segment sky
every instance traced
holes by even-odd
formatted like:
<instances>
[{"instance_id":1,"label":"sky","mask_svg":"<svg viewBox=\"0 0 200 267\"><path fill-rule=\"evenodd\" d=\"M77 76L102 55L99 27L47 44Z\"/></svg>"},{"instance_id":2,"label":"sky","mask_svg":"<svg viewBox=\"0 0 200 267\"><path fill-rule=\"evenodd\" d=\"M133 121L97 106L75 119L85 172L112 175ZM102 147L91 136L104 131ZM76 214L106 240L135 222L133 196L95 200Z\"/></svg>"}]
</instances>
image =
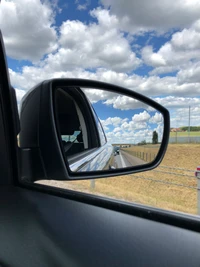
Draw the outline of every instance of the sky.
<instances>
[{"instance_id":1,"label":"sky","mask_svg":"<svg viewBox=\"0 0 200 267\"><path fill-rule=\"evenodd\" d=\"M85 0L66 1L58 0L51 1L45 0L22 0L8 1L2 0L0 4L0 24L5 44L11 82L17 93L17 100L19 104L24 94L32 87L43 80L58 77L66 77L93 79L116 84L148 96L169 109L171 117L171 127L178 127L188 125L190 105L191 125L200 125L200 33L200 0L153 0L149 1L143 0L101 0L95 1ZM99 105L102 105L102 110L106 110L106 105L99 96ZM119 114L110 112L106 118L119 117ZM116 112L115 103L111 105Z\"/></svg>"}]
</instances>

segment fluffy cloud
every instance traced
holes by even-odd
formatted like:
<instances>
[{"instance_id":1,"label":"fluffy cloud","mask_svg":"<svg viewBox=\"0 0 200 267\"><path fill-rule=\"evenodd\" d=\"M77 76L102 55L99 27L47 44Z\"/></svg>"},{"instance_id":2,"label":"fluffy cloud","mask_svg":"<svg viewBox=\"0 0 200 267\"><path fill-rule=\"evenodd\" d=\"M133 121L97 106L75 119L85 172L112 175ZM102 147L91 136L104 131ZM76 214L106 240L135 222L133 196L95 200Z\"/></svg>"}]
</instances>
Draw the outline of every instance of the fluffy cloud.
<instances>
[{"instance_id":1,"label":"fluffy cloud","mask_svg":"<svg viewBox=\"0 0 200 267\"><path fill-rule=\"evenodd\" d=\"M15 1L2 1L0 8L0 24L4 39L7 55L13 58L21 60L24 59L24 60L37 61L43 57L44 55L53 51L57 48L56 40L57 36L55 29L53 26L54 20L54 13L52 9L46 1L41 2L38 0L17 0Z\"/></svg>"},{"instance_id":2,"label":"fluffy cloud","mask_svg":"<svg viewBox=\"0 0 200 267\"><path fill-rule=\"evenodd\" d=\"M125 96L121 95L116 96L118 97L114 97L109 99L104 102L104 104L108 105L112 105L115 109L127 110L141 108L147 108L148 106L142 102L130 97Z\"/></svg>"},{"instance_id":3,"label":"fluffy cloud","mask_svg":"<svg viewBox=\"0 0 200 267\"><path fill-rule=\"evenodd\" d=\"M130 132L141 129L144 129L148 127L147 123L143 121L138 121L137 123L133 121L128 121L130 122L126 122L121 125L121 126L124 131L128 131Z\"/></svg>"},{"instance_id":4,"label":"fluffy cloud","mask_svg":"<svg viewBox=\"0 0 200 267\"><path fill-rule=\"evenodd\" d=\"M186 105L188 100L192 101L200 95L200 83L194 82L180 84L177 77L165 77L161 78L156 76L144 77L137 75L128 75L125 73L117 73L113 71L102 69L97 69L95 73L80 69L76 69L69 71L61 71L55 72L50 69L48 65L43 67L29 67L27 66L23 68L21 73L9 69L12 85L17 88L26 91L30 90L31 87L45 79L58 78L82 78L102 81L120 85L140 93L153 98L160 103L168 107L183 104L183 101ZM138 102L133 99L122 96L118 96L107 91L104 91L88 89L86 94L90 100L94 103L100 100L104 100L104 104L111 105L115 108L125 110L137 107L144 107L141 102ZM161 97L155 97L163 95ZM168 103L172 103L169 106Z\"/></svg>"},{"instance_id":5,"label":"fluffy cloud","mask_svg":"<svg viewBox=\"0 0 200 267\"><path fill-rule=\"evenodd\" d=\"M200 83L200 62L195 62L197 63L191 63L189 64L184 68L179 71L177 75L178 84L191 83Z\"/></svg>"},{"instance_id":6,"label":"fluffy cloud","mask_svg":"<svg viewBox=\"0 0 200 267\"><path fill-rule=\"evenodd\" d=\"M186 27L192 23L199 18L200 10L200 2L197 0L162 0L164 1L157 0L145 1L147 0L133 1L129 0L125 1L117 0L100 0L106 7L110 7L111 13L117 16L117 17L121 22L121 28L130 32L134 33L140 31L150 31L154 30L159 31L164 31L168 30L172 28L181 28Z\"/></svg>"},{"instance_id":7,"label":"fluffy cloud","mask_svg":"<svg viewBox=\"0 0 200 267\"><path fill-rule=\"evenodd\" d=\"M142 57L145 63L155 68L150 74L166 73L175 71L188 65L189 62L200 59L200 20L197 20L190 28L184 29L182 31L174 33L170 41L166 43L155 53L152 46L147 46L142 49Z\"/></svg>"},{"instance_id":8,"label":"fluffy cloud","mask_svg":"<svg viewBox=\"0 0 200 267\"><path fill-rule=\"evenodd\" d=\"M107 133L106 135L109 142L113 143L126 144L124 143L136 144L144 140L146 140L146 142L151 142L152 140L152 133L153 131L149 129L142 129L136 132L129 133L125 132L115 132L117 133L111 132Z\"/></svg>"},{"instance_id":9,"label":"fluffy cloud","mask_svg":"<svg viewBox=\"0 0 200 267\"><path fill-rule=\"evenodd\" d=\"M153 51L153 47L151 46L147 46L142 49L142 56L146 64L150 65L154 67L157 67L166 66L166 62L162 55L159 53L154 53Z\"/></svg>"},{"instance_id":10,"label":"fluffy cloud","mask_svg":"<svg viewBox=\"0 0 200 267\"><path fill-rule=\"evenodd\" d=\"M117 140L121 143L124 143L128 141L132 141L137 139L138 142L142 140L143 137L147 135L147 132L151 132L151 137L152 135L153 128L152 130L149 129L149 125L147 124L148 120L152 117L145 111L138 114L136 114L131 118L130 119L126 118L125 119L118 117L109 117L105 120L101 120L101 122L104 128L107 127L106 132L107 139L113 142ZM141 136L141 134L142 131L145 134Z\"/></svg>"},{"instance_id":11,"label":"fluffy cloud","mask_svg":"<svg viewBox=\"0 0 200 267\"><path fill-rule=\"evenodd\" d=\"M115 133L116 132L120 132L122 129L120 127L116 127L113 131Z\"/></svg>"},{"instance_id":12,"label":"fluffy cloud","mask_svg":"<svg viewBox=\"0 0 200 267\"><path fill-rule=\"evenodd\" d=\"M117 126L121 124L122 124L128 120L127 118L123 119L119 117L109 117L105 120L101 120L102 125L105 126L112 125L116 127Z\"/></svg>"},{"instance_id":13,"label":"fluffy cloud","mask_svg":"<svg viewBox=\"0 0 200 267\"><path fill-rule=\"evenodd\" d=\"M142 111L144 112L140 112L140 113L135 115L132 117L132 121L136 123L141 122L147 122L150 118L150 116L148 112L146 111Z\"/></svg>"},{"instance_id":14,"label":"fluffy cloud","mask_svg":"<svg viewBox=\"0 0 200 267\"><path fill-rule=\"evenodd\" d=\"M90 101L91 103L95 103L101 100L114 99L116 97L116 93L110 93L112 92L96 89L86 89L82 88L82 89Z\"/></svg>"},{"instance_id":15,"label":"fluffy cloud","mask_svg":"<svg viewBox=\"0 0 200 267\"><path fill-rule=\"evenodd\" d=\"M188 29L187 28L180 32L175 32L177 33L173 34L171 41L172 46L176 49L183 50L183 51L188 50L193 50L200 49L200 20L196 20L193 25Z\"/></svg>"},{"instance_id":16,"label":"fluffy cloud","mask_svg":"<svg viewBox=\"0 0 200 267\"><path fill-rule=\"evenodd\" d=\"M154 116L151 117L149 121L150 123L159 124L163 124L163 115L160 113L156 112Z\"/></svg>"},{"instance_id":17,"label":"fluffy cloud","mask_svg":"<svg viewBox=\"0 0 200 267\"><path fill-rule=\"evenodd\" d=\"M66 69L79 68L95 68L102 67L117 71L130 71L136 68L141 64L141 60L137 58L135 54L132 50L128 41L116 27L115 17L110 16L108 10L96 9L91 12L91 15L98 20L98 23L92 23L88 25L80 21L74 21L68 20L63 23L60 28L60 40L59 38L60 47L56 53L48 55L46 60L46 64L50 65L52 69L58 71Z\"/></svg>"},{"instance_id":18,"label":"fluffy cloud","mask_svg":"<svg viewBox=\"0 0 200 267\"><path fill-rule=\"evenodd\" d=\"M132 120L124 122L121 125L121 127L123 131L127 131L132 132L141 129L145 129L149 128L148 126L148 122L151 117L148 112L144 110L145 111L138 113L140 114L135 114L132 118Z\"/></svg>"},{"instance_id":19,"label":"fluffy cloud","mask_svg":"<svg viewBox=\"0 0 200 267\"><path fill-rule=\"evenodd\" d=\"M198 107L200 106L200 98L194 97L195 98L189 97L180 97L169 96L165 97L159 98L154 98L154 100L167 108L171 109L188 108L190 106L195 107L193 108Z\"/></svg>"},{"instance_id":20,"label":"fluffy cloud","mask_svg":"<svg viewBox=\"0 0 200 267\"><path fill-rule=\"evenodd\" d=\"M137 143L146 140L146 142L151 142L152 136L153 131L156 130L158 134L159 138L159 142L162 138L163 134L163 119L161 114L157 112L151 112L151 114L144 110L145 111L134 114L132 118L130 117L125 119L119 118L121 117L110 118L110 117L105 120L101 121L104 127L108 125L111 125L115 127L109 127L109 130L106 131L106 135L108 140L113 143L128 143L126 142L133 143ZM156 127L151 124L156 124ZM113 123L114 121L118 123Z\"/></svg>"}]
</instances>

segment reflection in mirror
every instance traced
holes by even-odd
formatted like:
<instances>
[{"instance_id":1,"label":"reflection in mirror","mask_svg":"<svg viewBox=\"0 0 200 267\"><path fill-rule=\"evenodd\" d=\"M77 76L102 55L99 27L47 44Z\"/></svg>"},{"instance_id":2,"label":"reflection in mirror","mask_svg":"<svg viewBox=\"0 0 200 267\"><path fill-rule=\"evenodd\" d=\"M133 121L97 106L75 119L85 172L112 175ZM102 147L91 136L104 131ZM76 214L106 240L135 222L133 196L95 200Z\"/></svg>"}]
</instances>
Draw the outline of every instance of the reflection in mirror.
<instances>
[{"instance_id":1,"label":"reflection in mirror","mask_svg":"<svg viewBox=\"0 0 200 267\"><path fill-rule=\"evenodd\" d=\"M66 162L72 172L98 171L103 170L111 170L119 168L124 168L146 164L154 160L160 148L163 136L163 115L152 107L142 102L127 96L109 92L110 91L96 89L63 87L65 88L57 88L56 93L56 115L57 119L58 133L61 138L62 149L65 156Z\"/></svg>"}]
</instances>

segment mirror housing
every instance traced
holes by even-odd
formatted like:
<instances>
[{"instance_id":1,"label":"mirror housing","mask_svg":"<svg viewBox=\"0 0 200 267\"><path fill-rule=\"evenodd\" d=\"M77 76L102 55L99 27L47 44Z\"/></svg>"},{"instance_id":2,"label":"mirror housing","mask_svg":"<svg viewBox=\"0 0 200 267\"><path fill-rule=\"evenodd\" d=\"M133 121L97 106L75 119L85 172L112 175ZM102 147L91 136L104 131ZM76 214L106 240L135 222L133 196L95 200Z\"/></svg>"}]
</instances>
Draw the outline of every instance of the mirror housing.
<instances>
[{"instance_id":1,"label":"mirror housing","mask_svg":"<svg viewBox=\"0 0 200 267\"><path fill-rule=\"evenodd\" d=\"M42 82L30 90L24 97L21 104L20 117L21 131L19 135L20 150L21 156L21 175L23 180L33 181L45 179L62 180L94 179L134 173L150 170L159 165L166 151L168 143L170 128L169 111L159 104L148 98L140 94L122 87L106 83L96 81L80 79L53 79ZM141 165L134 166L123 169L121 168L117 169L110 165L110 168L101 171L95 170L80 172L72 172L69 166L66 162L62 145L62 141L59 135L58 119L56 113L56 91L58 87L67 87L67 90L77 97L79 103L87 112L87 117L89 130L94 136L93 140L88 140L93 142L93 147L98 147L100 154L101 146L98 134L100 126L95 122L95 115L91 105L85 94L80 88L97 88L101 90L106 90L110 92L121 94L128 97L134 98L156 109L163 115L164 123L163 137L160 145L160 149L156 157L152 162ZM88 162L90 159L89 155L85 156ZM116 156L114 150L112 156ZM108 145L106 149L111 149Z\"/></svg>"}]
</instances>

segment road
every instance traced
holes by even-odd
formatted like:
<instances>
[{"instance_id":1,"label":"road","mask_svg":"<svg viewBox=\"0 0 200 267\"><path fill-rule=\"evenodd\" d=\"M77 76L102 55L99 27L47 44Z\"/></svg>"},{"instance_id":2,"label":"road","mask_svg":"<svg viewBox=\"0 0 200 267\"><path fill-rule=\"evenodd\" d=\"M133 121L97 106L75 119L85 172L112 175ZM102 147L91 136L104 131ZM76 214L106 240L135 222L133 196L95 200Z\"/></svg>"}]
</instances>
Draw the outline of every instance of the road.
<instances>
[{"instance_id":1,"label":"road","mask_svg":"<svg viewBox=\"0 0 200 267\"><path fill-rule=\"evenodd\" d=\"M123 168L135 166L146 164L146 162L136 157L131 155L126 152L122 151L120 151L120 154L115 156L115 162L116 168Z\"/></svg>"}]
</instances>

